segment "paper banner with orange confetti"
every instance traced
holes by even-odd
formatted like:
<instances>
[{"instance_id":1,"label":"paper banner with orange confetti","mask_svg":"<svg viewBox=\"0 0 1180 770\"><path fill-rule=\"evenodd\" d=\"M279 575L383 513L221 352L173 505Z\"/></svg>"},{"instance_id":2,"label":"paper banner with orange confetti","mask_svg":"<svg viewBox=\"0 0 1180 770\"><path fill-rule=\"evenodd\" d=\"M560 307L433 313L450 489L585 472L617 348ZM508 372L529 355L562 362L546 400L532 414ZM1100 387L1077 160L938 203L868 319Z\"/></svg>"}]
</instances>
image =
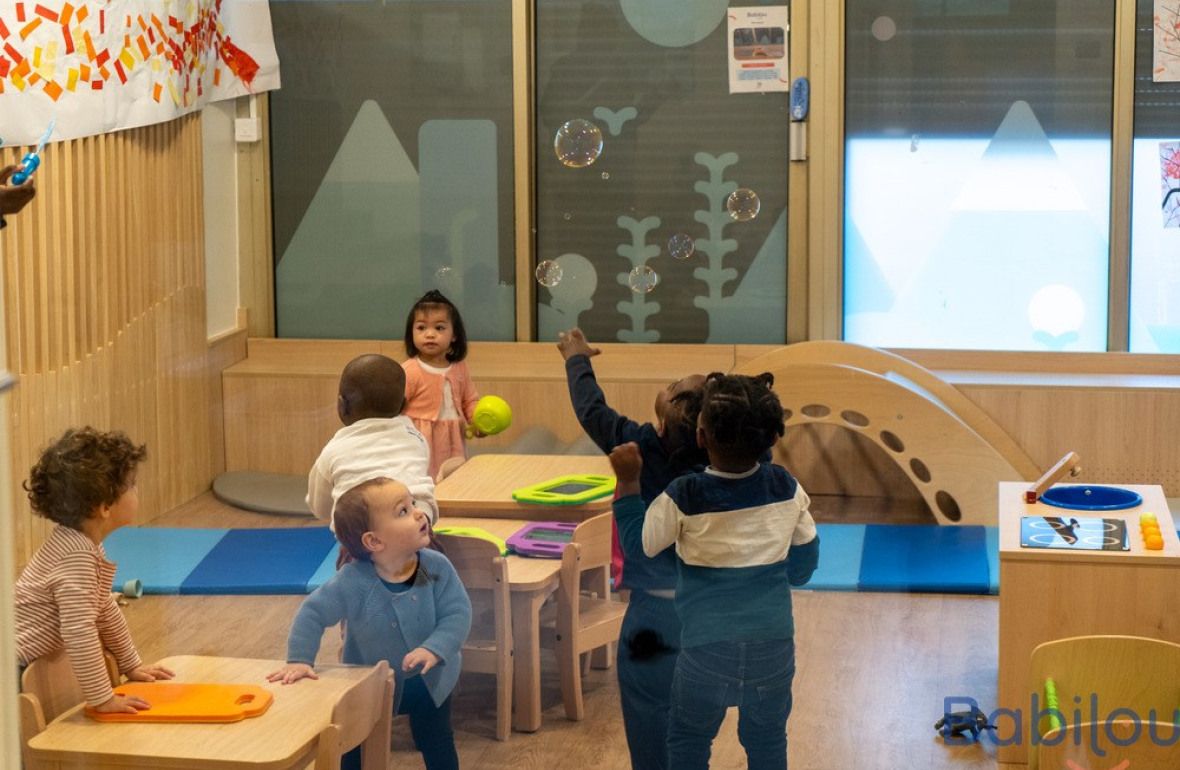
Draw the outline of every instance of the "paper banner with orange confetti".
<instances>
[{"instance_id":1,"label":"paper banner with orange confetti","mask_svg":"<svg viewBox=\"0 0 1180 770\"><path fill-rule=\"evenodd\" d=\"M272 32L268 1L259 0L0 0L0 133L6 145L35 143L51 119L57 120L54 142L168 121L211 102L279 88L279 67Z\"/></svg>"}]
</instances>

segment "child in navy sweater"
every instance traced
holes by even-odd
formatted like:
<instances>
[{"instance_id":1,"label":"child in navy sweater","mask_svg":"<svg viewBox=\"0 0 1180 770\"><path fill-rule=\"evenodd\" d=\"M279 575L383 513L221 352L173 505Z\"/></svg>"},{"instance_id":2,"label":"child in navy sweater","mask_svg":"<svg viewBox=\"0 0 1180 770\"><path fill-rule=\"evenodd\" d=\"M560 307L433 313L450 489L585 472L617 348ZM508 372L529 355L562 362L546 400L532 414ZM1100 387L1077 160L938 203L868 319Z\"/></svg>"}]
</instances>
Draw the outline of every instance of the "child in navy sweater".
<instances>
[{"instance_id":1,"label":"child in navy sweater","mask_svg":"<svg viewBox=\"0 0 1180 770\"><path fill-rule=\"evenodd\" d=\"M774 770L787 768L786 724L791 708L791 689L795 668L790 586L806 584L818 563L818 540L806 493L783 467L759 461L784 433L783 408L770 388L774 377L710 374L705 384L697 441L708 453L710 464L706 471L677 478L644 512L638 488L642 462L636 445L619 446L610 456L618 481L615 513L620 522L642 520L643 548L651 556L675 543L679 566L675 605L682 624L681 649L674 672L668 742L669 766L682 770L707 769L712 742L730 705L739 707L739 736L751 768Z\"/></svg>"},{"instance_id":2,"label":"child in navy sweater","mask_svg":"<svg viewBox=\"0 0 1180 770\"><path fill-rule=\"evenodd\" d=\"M624 726L633 770L667 770L666 739L672 680L680 635L680 623L672 601L678 572L673 548L649 556L643 553L641 518L616 521L624 559L624 584L631 592L621 634L617 671ZM654 409L658 423L638 423L609 407L589 360L601 351L589 345L580 328L560 333L558 347L565 360L568 385L573 409L584 430L605 453L633 441L643 461L637 484L644 507L657 497L674 478L703 468L707 459L695 441L704 375L693 374L676 381L657 392Z\"/></svg>"}]
</instances>

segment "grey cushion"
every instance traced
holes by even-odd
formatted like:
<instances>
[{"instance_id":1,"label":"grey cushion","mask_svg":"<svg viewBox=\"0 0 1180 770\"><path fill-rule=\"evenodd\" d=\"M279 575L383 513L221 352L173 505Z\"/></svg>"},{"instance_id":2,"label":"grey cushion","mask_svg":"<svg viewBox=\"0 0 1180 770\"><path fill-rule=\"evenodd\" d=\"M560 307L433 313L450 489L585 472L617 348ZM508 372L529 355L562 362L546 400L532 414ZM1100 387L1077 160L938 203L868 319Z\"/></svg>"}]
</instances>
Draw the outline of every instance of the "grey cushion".
<instances>
[{"instance_id":1,"label":"grey cushion","mask_svg":"<svg viewBox=\"0 0 1180 770\"><path fill-rule=\"evenodd\" d=\"M305 476L249 471L236 471L221 474L213 482L212 491L218 499L228 504L248 510L271 514L312 516L305 500L307 489L307 480Z\"/></svg>"}]
</instances>

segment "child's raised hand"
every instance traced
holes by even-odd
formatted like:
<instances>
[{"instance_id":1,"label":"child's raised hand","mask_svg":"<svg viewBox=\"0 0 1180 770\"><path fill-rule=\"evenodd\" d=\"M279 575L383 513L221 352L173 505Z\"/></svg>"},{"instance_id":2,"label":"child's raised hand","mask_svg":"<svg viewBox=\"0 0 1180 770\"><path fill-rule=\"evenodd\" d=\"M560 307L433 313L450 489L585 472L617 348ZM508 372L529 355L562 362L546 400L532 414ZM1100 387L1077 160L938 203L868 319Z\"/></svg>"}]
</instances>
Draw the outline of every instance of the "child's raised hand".
<instances>
[{"instance_id":1,"label":"child's raised hand","mask_svg":"<svg viewBox=\"0 0 1180 770\"><path fill-rule=\"evenodd\" d=\"M98 706L94 707L94 711L105 713L127 713L134 714L141 710L150 709L150 703L147 701L137 696L122 696L117 694Z\"/></svg>"},{"instance_id":2,"label":"child's raised hand","mask_svg":"<svg viewBox=\"0 0 1180 770\"><path fill-rule=\"evenodd\" d=\"M174 672L168 669L158 665L152 665L150 666L141 666L125 673L126 678L133 681L148 682L171 679L175 676Z\"/></svg>"},{"instance_id":3,"label":"child's raised hand","mask_svg":"<svg viewBox=\"0 0 1180 770\"><path fill-rule=\"evenodd\" d=\"M618 492L621 497L625 493L624 487L630 485L637 485L643 462L638 446L635 442L628 442L617 446L610 452L609 459L617 480ZM627 495L632 492L626 491Z\"/></svg>"},{"instance_id":4,"label":"child's raised hand","mask_svg":"<svg viewBox=\"0 0 1180 770\"><path fill-rule=\"evenodd\" d=\"M590 358L601 353L601 349L590 346L583 333L578 327L567 331L559 332L557 346L566 361L574 355L585 355Z\"/></svg>"},{"instance_id":5,"label":"child's raised hand","mask_svg":"<svg viewBox=\"0 0 1180 770\"><path fill-rule=\"evenodd\" d=\"M319 679L312 666L304 663L288 663L280 669L267 675L267 681L272 682L280 682L285 685L293 683L303 678Z\"/></svg>"},{"instance_id":6,"label":"child's raised hand","mask_svg":"<svg viewBox=\"0 0 1180 770\"><path fill-rule=\"evenodd\" d=\"M406 654L402 661L402 670L408 672L418 669L415 673L420 674L425 674L440 662L439 657L426 648L418 647Z\"/></svg>"}]
</instances>

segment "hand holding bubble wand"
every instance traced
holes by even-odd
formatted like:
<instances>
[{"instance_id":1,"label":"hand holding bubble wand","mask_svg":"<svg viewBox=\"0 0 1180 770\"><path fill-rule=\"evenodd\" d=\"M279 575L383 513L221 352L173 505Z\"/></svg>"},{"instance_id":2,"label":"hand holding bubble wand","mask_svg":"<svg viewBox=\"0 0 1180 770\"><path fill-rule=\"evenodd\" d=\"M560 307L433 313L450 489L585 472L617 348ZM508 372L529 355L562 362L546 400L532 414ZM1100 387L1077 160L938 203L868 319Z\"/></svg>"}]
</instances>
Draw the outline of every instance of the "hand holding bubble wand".
<instances>
[{"instance_id":1,"label":"hand holding bubble wand","mask_svg":"<svg viewBox=\"0 0 1180 770\"><path fill-rule=\"evenodd\" d=\"M18 186L24 184L33 174L39 168L41 152L54 130L56 121L54 117L40 139L35 150L26 154L22 159L17 170L10 178L13 185Z\"/></svg>"}]
</instances>

